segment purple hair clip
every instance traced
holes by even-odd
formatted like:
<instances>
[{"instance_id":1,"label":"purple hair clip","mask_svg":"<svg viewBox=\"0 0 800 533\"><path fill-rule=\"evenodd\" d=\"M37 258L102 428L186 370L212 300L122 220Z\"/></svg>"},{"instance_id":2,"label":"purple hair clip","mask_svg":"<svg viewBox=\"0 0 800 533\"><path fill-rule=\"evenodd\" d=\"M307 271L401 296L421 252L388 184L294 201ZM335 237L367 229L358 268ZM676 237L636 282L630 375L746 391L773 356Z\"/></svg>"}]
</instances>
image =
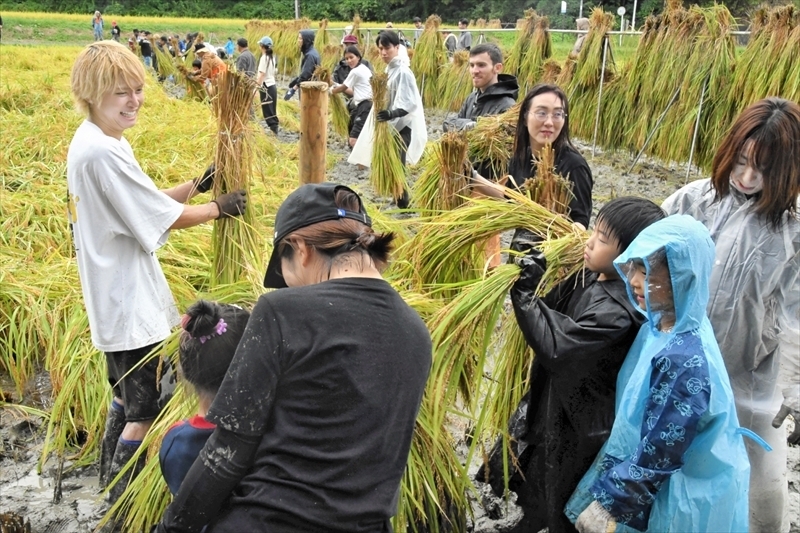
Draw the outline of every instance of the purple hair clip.
<instances>
[{"instance_id":1,"label":"purple hair clip","mask_svg":"<svg viewBox=\"0 0 800 533\"><path fill-rule=\"evenodd\" d=\"M227 331L227 324L221 317L215 328L215 332L211 334L198 337L198 341L203 344L208 340L215 336L219 336Z\"/></svg>"}]
</instances>

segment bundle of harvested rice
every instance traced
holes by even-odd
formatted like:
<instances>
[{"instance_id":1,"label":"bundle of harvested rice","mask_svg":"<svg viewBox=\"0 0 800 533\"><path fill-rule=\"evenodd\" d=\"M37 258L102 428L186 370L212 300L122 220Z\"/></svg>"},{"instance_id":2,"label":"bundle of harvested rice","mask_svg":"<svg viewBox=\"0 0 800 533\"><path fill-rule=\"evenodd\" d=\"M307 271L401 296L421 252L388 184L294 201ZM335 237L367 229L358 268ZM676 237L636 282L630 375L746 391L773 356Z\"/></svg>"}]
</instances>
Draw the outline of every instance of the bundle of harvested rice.
<instances>
[{"instance_id":1,"label":"bundle of harvested rice","mask_svg":"<svg viewBox=\"0 0 800 533\"><path fill-rule=\"evenodd\" d=\"M329 103L329 108L331 115L331 124L335 133L346 140L349 134L348 125L349 127L349 113L345 102L341 94L335 94L330 96ZM331 87L333 83L330 70L322 66L318 66L314 71L313 78L318 81L326 83Z\"/></svg>"},{"instance_id":2,"label":"bundle of harvested rice","mask_svg":"<svg viewBox=\"0 0 800 533\"><path fill-rule=\"evenodd\" d=\"M413 57L411 59L411 68L415 75L418 86L423 99L424 107L436 107L438 100L437 90L439 73L442 65L446 62L446 53L444 47L442 35L439 30L441 23L440 17L436 15L430 15L425 23L425 28L416 45Z\"/></svg>"},{"instance_id":3,"label":"bundle of harvested rice","mask_svg":"<svg viewBox=\"0 0 800 533\"><path fill-rule=\"evenodd\" d=\"M388 122L381 122L376 120L373 141L370 171L370 181L377 192L382 195L400 199L407 188L406 179L406 169L401 161L399 152L402 141L396 129ZM375 73L370 80L373 92L373 110L388 109L388 77L386 73Z\"/></svg>"},{"instance_id":4,"label":"bundle of harvested rice","mask_svg":"<svg viewBox=\"0 0 800 533\"><path fill-rule=\"evenodd\" d=\"M455 53L452 62L448 62L440 71L438 82L439 108L448 111L459 111L463 103L471 92L473 87L470 74L469 61L469 51L462 50Z\"/></svg>"},{"instance_id":5,"label":"bundle of harvested rice","mask_svg":"<svg viewBox=\"0 0 800 533\"><path fill-rule=\"evenodd\" d=\"M414 185L413 201L420 209L436 211L454 209L463 204L465 200L464 196L469 194L468 187L468 178L472 168L467 156L468 146L464 132L446 132L439 140L428 147L425 155L424 170Z\"/></svg>"}]
</instances>

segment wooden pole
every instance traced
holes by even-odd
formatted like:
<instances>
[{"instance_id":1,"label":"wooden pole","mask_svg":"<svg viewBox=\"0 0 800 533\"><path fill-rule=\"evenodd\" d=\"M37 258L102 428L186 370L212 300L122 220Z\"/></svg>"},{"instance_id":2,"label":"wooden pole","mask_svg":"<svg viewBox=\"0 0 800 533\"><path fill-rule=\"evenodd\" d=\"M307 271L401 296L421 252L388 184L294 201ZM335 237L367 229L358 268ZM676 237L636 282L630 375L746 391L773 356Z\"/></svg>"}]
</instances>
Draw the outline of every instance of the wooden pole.
<instances>
[{"instance_id":1,"label":"wooden pole","mask_svg":"<svg viewBox=\"0 0 800 533\"><path fill-rule=\"evenodd\" d=\"M301 185L309 183L320 183L325 181L327 136L328 106L328 84L321 82L302 82L300 86L300 131L299 154L299 180Z\"/></svg>"}]
</instances>

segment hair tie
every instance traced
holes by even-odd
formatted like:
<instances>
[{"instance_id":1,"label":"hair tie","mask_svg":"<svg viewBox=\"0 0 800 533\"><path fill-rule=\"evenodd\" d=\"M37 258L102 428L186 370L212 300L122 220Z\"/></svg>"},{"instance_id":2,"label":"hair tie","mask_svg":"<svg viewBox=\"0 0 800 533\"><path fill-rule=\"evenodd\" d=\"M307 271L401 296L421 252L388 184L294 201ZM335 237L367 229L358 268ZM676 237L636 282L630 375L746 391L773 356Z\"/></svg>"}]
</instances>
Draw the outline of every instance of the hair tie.
<instances>
[{"instance_id":1,"label":"hair tie","mask_svg":"<svg viewBox=\"0 0 800 533\"><path fill-rule=\"evenodd\" d=\"M224 320L225 319L220 318L220 319L216 326L215 325L214 333L198 337L197 339L202 345L208 340L216 336L220 336L227 331L227 325Z\"/></svg>"},{"instance_id":2,"label":"hair tie","mask_svg":"<svg viewBox=\"0 0 800 533\"><path fill-rule=\"evenodd\" d=\"M192 317L191 316L187 314L183 314L181 318L181 320L180 324L182 329L186 330L188 324Z\"/></svg>"}]
</instances>

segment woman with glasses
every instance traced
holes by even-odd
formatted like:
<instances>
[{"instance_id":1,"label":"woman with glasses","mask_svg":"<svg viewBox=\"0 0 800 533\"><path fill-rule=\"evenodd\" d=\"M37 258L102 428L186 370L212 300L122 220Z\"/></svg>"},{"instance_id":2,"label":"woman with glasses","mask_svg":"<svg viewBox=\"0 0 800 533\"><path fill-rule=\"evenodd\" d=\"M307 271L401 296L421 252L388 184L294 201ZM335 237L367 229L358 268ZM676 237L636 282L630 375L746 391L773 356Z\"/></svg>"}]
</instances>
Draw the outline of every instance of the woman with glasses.
<instances>
[{"instance_id":1,"label":"woman with glasses","mask_svg":"<svg viewBox=\"0 0 800 533\"><path fill-rule=\"evenodd\" d=\"M522 102L515 135L513 152L509 164L509 175L505 179L505 185L519 190L527 179L535 177L536 169L535 161L539 156L540 152L547 144L551 144L555 152L555 169L557 173L572 183L573 198L569 205L569 218L584 228L588 227L592 209L592 194L593 178L587 162L572 144L569 135L569 106L566 95L560 87L547 84L538 84L531 89ZM474 189L489 196L503 197L503 188L479 176L475 176L473 184Z\"/></svg>"}]
</instances>

